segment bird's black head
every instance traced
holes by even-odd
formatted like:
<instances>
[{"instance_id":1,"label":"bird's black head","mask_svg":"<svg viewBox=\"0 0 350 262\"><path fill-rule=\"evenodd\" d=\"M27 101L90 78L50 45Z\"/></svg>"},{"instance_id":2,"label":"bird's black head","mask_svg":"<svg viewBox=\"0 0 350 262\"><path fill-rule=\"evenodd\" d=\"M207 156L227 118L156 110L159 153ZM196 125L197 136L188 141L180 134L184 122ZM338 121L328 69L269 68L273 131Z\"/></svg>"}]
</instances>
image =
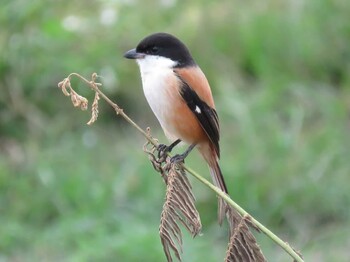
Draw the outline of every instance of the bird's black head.
<instances>
[{"instance_id":1,"label":"bird's black head","mask_svg":"<svg viewBox=\"0 0 350 262\"><path fill-rule=\"evenodd\" d=\"M177 62L177 67L182 67L194 65L195 63L187 47L178 39L171 34L163 33L156 33L146 37L138 44L136 48L129 51L123 55L127 58L132 59L142 59L145 55L149 55L160 56L165 57Z\"/></svg>"}]
</instances>

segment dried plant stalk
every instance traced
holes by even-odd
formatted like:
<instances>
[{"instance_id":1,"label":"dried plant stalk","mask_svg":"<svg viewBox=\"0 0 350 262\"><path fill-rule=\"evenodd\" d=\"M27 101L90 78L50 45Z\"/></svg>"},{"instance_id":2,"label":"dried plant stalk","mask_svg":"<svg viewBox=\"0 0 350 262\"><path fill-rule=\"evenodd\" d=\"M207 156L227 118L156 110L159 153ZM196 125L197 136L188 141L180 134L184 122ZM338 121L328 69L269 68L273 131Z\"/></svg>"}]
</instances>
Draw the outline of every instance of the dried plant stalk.
<instances>
[{"instance_id":1,"label":"dried plant stalk","mask_svg":"<svg viewBox=\"0 0 350 262\"><path fill-rule=\"evenodd\" d=\"M69 96L71 97L71 101L74 107L80 107L80 109L84 111L87 110L88 106L88 100L84 97L80 95L72 88L70 80L70 75L62 81L58 83L58 87L61 88L62 91L65 96ZM95 90L95 95L91 110L91 117L87 124L90 125L94 123L97 119L98 115L98 109L99 93ZM97 90L99 85L102 85L99 83L95 83L96 77L97 79L97 75L95 72L92 76L92 81L90 82Z\"/></svg>"},{"instance_id":2,"label":"dried plant stalk","mask_svg":"<svg viewBox=\"0 0 350 262\"><path fill-rule=\"evenodd\" d=\"M166 194L160 221L159 232L163 249L168 261L173 261L171 253L171 250L181 262L182 244L182 233L179 224L182 224L190 234L194 237L200 233L202 228L199 214L195 206L195 198L192 192L192 188L185 171L181 165L175 164L170 162L168 156L162 163L155 156L156 147L148 148L149 143L145 143L144 150L149 156L149 158L155 170L161 174L166 185Z\"/></svg>"},{"instance_id":3,"label":"dried plant stalk","mask_svg":"<svg viewBox=\"0 0 350 262\"><path fill-rule=\"evenodd\" d=\"M181 230L178 224L180 223L190 232L193 238L194 237L201 232L201 223L199 214L194 204L195 200L190 183L184 170L176 164L170 164L170 167L167 173L167 180L166 197L161 216L159 231L162 244L168 261L172 261L170 249L172 249L176 257L181 261L180 253L182 253L182 235Z\"/></svg>"},{"instance_id":4,"label":"dried plant stalk","mask_svg":"<svg viewBox=\"0 0 350 262\"><path fill-rule=\"evenodd\" d=\"M179 230L177 219L188 229L193 236L197 235L200 231L201 227L199 216L197 210L192 210L192 204L180 202L181 198L176 192L181 192L187 187L190 189L190 183L186 183L180 182L182 190L176 191L177 181L182 181L179 176L187 180L185 171L189 173L213 191L227 203L227 215L231 231L231 235L226 256L226 261L265 261L259 247L256 242L254 237L249 230L248 225L266 234L272 240L281 247L297 262L303 262L301 254L293 249L290 245L279 238L272 232L258 221L252 217L226 194L194 171L190 168L182 164L176 167L170 165L170 168L164 168L163 163L159 163L153 154L159 142L150 135L149 130L145 131L138 125L115 103L108 98L104 93L99 90L100 83L96 83L97 74L93 72L91 81L89 81L77 73L72 73L57 85L66 96L70 96L74 106L79 106L82 110L86 110L88 105L87 99L77 94L72 88L69 80L73 76L77 77L87 84L96 92L94 101L95 105L92 106L92 115L89 123L96 121L98 114L98 101L100 96L115 110L116 114L121 116L130 124L135 128L148 140L147 144L151 144L155 147L149 151L145 145L144 149L156 170L161 173L163 178L167 185L166 203L163 209L160 229L162 242L168 261L172 261L170 249L174 251L175 255L180 259L182 244L181 230ZM185 197L194 202L194 198L187 196ZM172 199L171 195L178 196ZM179 248L174 244L179 243Z\"/></svg>"},{"instance_id":5,"label":"dried plant stalk","mask_svg":"<svg viewBox=\"0 0 350 262\"><path fill-rule=\"evenodd\" d=\"M231 233L231 236L229 241L225 259L225 262L262 262L266 261L266 260L259 247L253 234L249 229L248 224L252 224L248 216L241 217L237 212L231 208L228 211L229 224L233 225L233 229Z\"/></svg>"}]
</instances>

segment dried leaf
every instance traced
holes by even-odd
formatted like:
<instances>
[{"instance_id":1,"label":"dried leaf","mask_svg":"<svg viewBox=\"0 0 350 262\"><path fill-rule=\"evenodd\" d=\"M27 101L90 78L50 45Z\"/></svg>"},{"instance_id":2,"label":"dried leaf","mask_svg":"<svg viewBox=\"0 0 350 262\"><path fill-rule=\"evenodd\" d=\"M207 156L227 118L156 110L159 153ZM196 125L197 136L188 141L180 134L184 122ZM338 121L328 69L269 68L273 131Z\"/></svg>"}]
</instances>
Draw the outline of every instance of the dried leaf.
<instances>
[{"instance_id":1,"label":"dried leaf","mask_svg":"<svg viewBox=\"0 0 350 262\"><path fill-rule=\"evenodd\" d=\"M64 80L58 83L58 87L61 88L62 91L65 96L70 96L70 94L67 90L67 84L70 89L70 82L69 78L65 78Z\"/></svg>"},{"instance_id":2,"label":"dried leaf","mask_svg":"<svg viewBox=\"0 0 350 262\"><path fill-rule=\"evenodd\" d=\"M95 95L94 100L92 106L91 112L92 114L90 119L87 124L90 125L91 125L97 120L99 112L98 109L98 102L100 98L99 97L99 93L97 92L95 92Z\"/></svg>"},{"instance_id":3,"label":"dried leaf","mask_svg":"<svg viewBox=\"0 0 350 262\"><path fill-rule=\"evenodd\" d=\"M161 223L159 229L161 240L167 261L173 261L172 251L181 262L182 244L182 235L179 222L191 233L194 238L201 230L201 224L198 212L194 204L195 198L192 192L192 188L190 184L184 169L180 166L172 164L165 164L159 161L155 156L156 147L149 149L147 147L150 143L144 144L144 150L148 155L154 167L162 176L167 186L166 197L161 216ZM249 226L256 229L249 216L242 217L238 212L221 199L218 199L222 201L222 205L226 213L230 230L230 237L225 259L226 262L261 262L266 261L258 245L254 236L250 230Z\"/></svg>"},{"instance_id":4,"label":"dried leaf","mask_svg":"<svg viewBox=\"0 0 350 262\"><path fill-rule=\"evenodd\" d=\"M74 107L76 107L80 106L81 102L79 98L79 95L73 90L71 90L71 100Z\"/></svg>"},{"instance_id":5,"label":"dried leaf","mask_svg":"<svg viewBox=\"0 0 350 262\"><path fill-rule=\"evenodd\" d=\"M225 262L262 262L266 261L266 260L258 245L254 236L250 230L247 224L251 224L251 220L249 216L245 216L243 217L238 214L236 210L232 209L231 207L227 207L227 217L228 217L231 230L231 236L229 241L228 248L226 254Z\"/></svg>"},{"instance_id":6,"label":"dried leaf","mask_svg":"<svg viewBox=\"0 0 350 262\"><path fill-rule=\"evenodd\" d=\"M179 222L184 225L186 229L190 232L193 237L200 233L201 229L201 224L199 214L194 204L195 199L192 193L192 189L186 174L183 169L175 164L171 164L165 179L167 185L165 202L163 206L163 210L161 214L161 218L159 230L161 241L166 256L168 261L173 261L170 250L172 250L177 258L181 261L182 245L182 234L179 226Z\"/></svg>"},{"instance_id":7,"label":"dried leaf","mask_svg":"<svg viewBox=\"0 0 350 262\"><path fill-rule=\"evenodd\" d=\"M71 92L70 94L72 103L74 107L80 107L83 111L87 110L88 106L88 101L85 97L81 96L78 94L71 88Z\"/></svg>"}]
</instances>

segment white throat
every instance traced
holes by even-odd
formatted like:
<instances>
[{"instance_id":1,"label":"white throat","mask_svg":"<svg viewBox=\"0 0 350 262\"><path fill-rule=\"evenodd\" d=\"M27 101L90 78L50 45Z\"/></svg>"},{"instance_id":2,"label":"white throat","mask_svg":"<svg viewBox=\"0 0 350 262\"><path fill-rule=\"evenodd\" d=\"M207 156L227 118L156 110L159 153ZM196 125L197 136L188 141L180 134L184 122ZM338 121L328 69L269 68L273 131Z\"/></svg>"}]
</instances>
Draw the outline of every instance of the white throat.
<instances>
[{"instance_id":1,"label":"white throat","mask_svg":"<svg viewBox=\"0 0 350 262\"><path fill-rule=\"evenodd\" d=\"M137 59L137 62L140 68L141 74L145 74L150 73L154 71L157 71L169 69L173 68L177 63L177 62L165 57L160 56L146 55L145 57L141 59Z\"/></svg>"},{"instance_id":2,"label":"white throat","mask_svg":"<svg viewBox=\"0 0 350 262\"><path fill-rule=\"evenodd\" d=\"M169 85L169 81L176 81L176 77L173 71L173 67L178 63L166 57L157 56L153 56L147 55L141 59L136 59L140 69L144 94L153 112L162 126L166 133L172 133L172 129L169 125L167 119L169 114L172 110L172 103L170 95L173 91L169 89L172 85Z\"/></svg>"}]
</instances>

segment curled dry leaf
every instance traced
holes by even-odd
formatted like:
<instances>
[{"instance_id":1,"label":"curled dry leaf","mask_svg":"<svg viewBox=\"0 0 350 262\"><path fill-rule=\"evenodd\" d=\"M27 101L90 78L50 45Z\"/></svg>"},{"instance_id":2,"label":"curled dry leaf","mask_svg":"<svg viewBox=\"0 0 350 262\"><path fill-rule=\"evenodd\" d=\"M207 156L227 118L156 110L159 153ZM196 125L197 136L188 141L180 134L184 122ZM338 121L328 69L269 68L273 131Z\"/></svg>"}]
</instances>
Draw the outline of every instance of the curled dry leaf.
<instances>
[{"instance_id":1,"label":"curled dry leaf","mask_svg":"<svg viewBox=\"0 0 350 262\"><path fill-rule=\"evenodd\" d=\"M65 96L70 96L70 94L67 90L67 86L71 89L70 85L70 81L69 78L65 78L64 80L58 83L58 87L61 88L62 91Z\"/></svg>"},{"instance_id":2,"label":"curled dry leaf","mask_svg":"<svg viewBox=\"0 0 350 262\"><path fill-rule=\"evenodd\" d=\"M70 96L71 98L72 103L74 107L80 107L83 111L87 110L88 106L88 100L84 97L76 93L72 87L71 86L70 80L69 77L65 78L65 79L58 83L58 87L61 88L62 91L65 96ZM67 90L68 88L69 90L69 91Z\"/></svg>"},{"instance_id":3,"label":"curled dry leaf","mask_svg":"<svg viewBox=\"0 0 350 262\"><path fill-rule=\"evenodd\" d=\"M81 96L78 94L72 89L71 90L71 94L70 92L71 100L72 102L74 107L80 107L83 111L87 110L88 106L88 101L85 97Z\"/></svg>"},{"instance_id":4,"label":"curled dry leaf","mask_svg":"<svg viewBox=\"0 0 350 262\"><path fill-rule=\"evenodd\" d=\"M87 124L90 125L91 125L97 120L99 112L98 109L98 102L100 98L99 97L99 93L97 92L95 92L95 95L94 100L92 106L91 112L92 114L90 119Z\"/></svg>"},{"instance_id":5,"label":"curled dry leaf","mask_svg":"<svg viewBox=\"0 0 350 262\"><path fill-rule=\"evenodd\" d=\"M87 110L88 106L88 100L86 98L82 97L81 98L82 100L80 108L82 108L80 109L84 111Z\"/></svg>"}]
</instances>

